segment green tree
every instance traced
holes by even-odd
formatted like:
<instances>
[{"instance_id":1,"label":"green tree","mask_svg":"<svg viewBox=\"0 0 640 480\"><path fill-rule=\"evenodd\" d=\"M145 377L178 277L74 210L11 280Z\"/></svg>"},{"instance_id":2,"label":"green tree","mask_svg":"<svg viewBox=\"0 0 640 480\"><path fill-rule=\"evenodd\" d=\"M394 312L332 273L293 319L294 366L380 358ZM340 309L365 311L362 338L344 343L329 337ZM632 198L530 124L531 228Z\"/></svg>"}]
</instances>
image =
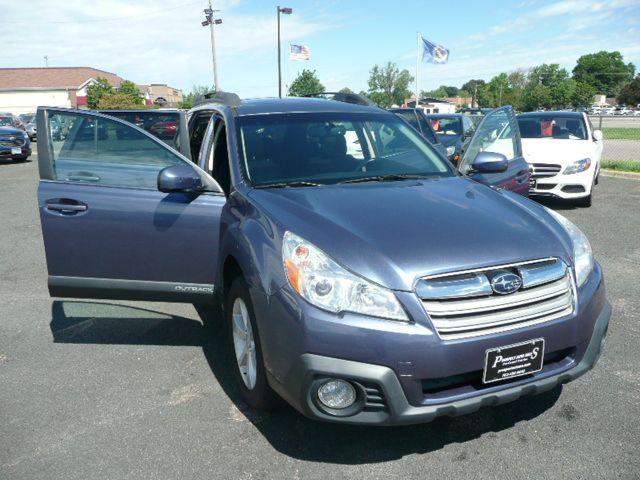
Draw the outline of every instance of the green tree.
<instances>
[{"instance_id":1,"label":"green tree","mask_svg":"<svg viewBox=\"0 0 640 480\"><path fill-rule=\"evenodd\" d=\"M411 97L412 93L408 88L410 84L414 79L407 69L400 71L397 64L389 61L386 66L381 66L375 65L370 71L370 77L368 81L369 89L369 97L375 102L384 107L389 107L394 104L401 105L406 99Z\"/></svg>"},{"instance_id":2,"label":"green tree","mask_svg":"<svg viewBox=\"0 0 640 480\"><path fill-rule=\"evenodd\" d=\"M522 90L526 87L527 83L527 75L526 71L522 69L517 70L513 71L508 74L509 85L512 90Z\"/></svg>"},{"instance_id":3,"label":"green tree","mask_svg":"<svg viewBox=\"0 0 640 480\"><path fill-rule=\"evenodd\" d=\"M125 79L117 89L116 93L130 96L133 103L140 105L144 105L144 96L138 87L134 82Z\"/></svg>"},{"instance_id":4,"label":"green tree","mask_svg":"<svg viewBox=\"0 0 640 480\"><path fill-rule=\"evenodd\" d=\"M533 85L530 85L524 90L522 99L524 110L535 110L542 107L545 108L550 108L552 104L551 88L542 84L537 84Z\"/></svg>"},{"instance_id":5,"label":"green tree","mask_svg":"<svg viewBox=\"0 0 640 480\"><path fill-rule=\"evenodd\" d=\"M140 108L141 104L140 100L134 98L131 94L117 92L108 94L102 96L98 103L97 108L102 109L133 109Z\"/></svg>"},{"instance_id":6,"label":"green tree","mask_svg":"<svg viewBox=\"0 0 640 480\"><path fill-rule=\"evenodd\" d=\"M343 88L339 90L339 93L355 93L348 87L343 87Z\"/></svg>"},{"instance_id":7,"label":"green tree","mask_svg":"<svg viewBox=\"0 0 640 480\"><path fill-rule=\"evenodd\" d=\"M289 88L289 96L303 96L323 92L325 89L317 77L315 70L310 70L304 69L291 84Z\"/></svg>"},{"instance_id":8,"label":"green tree","mask_svg":"<svg viewBox=\"0 0 640 480\"><path fill-rule=\"evenodd\" d=\"M575 96L576 84L578 83L574 80L569 78L558 82L551 86L550 89L552 108L565 108L573 105Z\"/></svg>"},{"instance_id":9,"label":"green tree","mask_svg":"<svg viewBox=\"0 0 640 480\"><path fill-rule=\"evenodd\" d=\"M552 87L557 84L569 78L569 74L566 69L560 68L559 64L542 64L532 68L529 73L528 84L533 85L541 84L548 87Z\"/></svg>"},{"instance_id":10,"label":"green tree","mask_svg":"<svg viewBox=\"0 0 640 480\"><path fill-rule=\"evenodd\" d=\"M183 100L179 108L189 109L193 107L196 100L200 97L208 93L216 92L214 86L194 85L189 93L183 96Z\"/></svg>"},{"instance_id":11,"label":"green tree","mask_svg":"<svg viewBox=\"0 0 640 480\"><path fill-rule=\"evenodd\" d=\"M615 51L611 52L603 51L595 53L581 56L578 60L573 72L573 78L577 81L585 83L594 87L599 94L603 94L607 96L616 96L620 91L622 86L629 82L633 79L635 71L635 66L631 63L624 64L622 53Z\"/></svg>"},{"instance_id":12,"label":"green tree","mask_svg":"<svg viewBox=\"0 0 640 480\"><path fill-rule=\"evenodd\" d=\"M447 90L443 87L445 86L440 86L440 87L434 90L428 91L421 91L420 93L420 97L422 98L426 97L439 98L444 98L448 97L448 95Z\"/></svg>"},{"instance_id":13,"label":"green tree","mask_svg":"<svg viewBox=\"0 0 640 480\"><path fill-rule=\"evenodd\" d=\"M597 92L595 88L591 85L580 81L575 81L575 88L572 101L573 106L588 106L592 104L595 96Z\"/></svg>"},{"instance_id":14,"label":"green tree","mask_svg":"<svg viewBox=\"0 0 640 480\"><path fill-rule=\"evenodd\" d=\"M472 79L462 85L461 89L465 90L471 93L472 99L472 105L478 104L477 90L482 88L485 84L485 81L481 79Z\"/></svg>"},{"instance_id":15,"label":"green tree","mask_svg":"<svg viewBox=\"0 0 640 480\"><path fill-rule=\"evenodd\" d=\"M640 75L638 75L630 82L624 86L622 88L618 97L618 102L633 106L640 104Z\"/></svg>"},{"instance_id":16,"label":"green tree","mask_svg":"<svg viewBox=\"0 0 640 480\"><path fill-rule=\"evenodd\" d=\"M87 87L87 102L88 108L92 109L96 109L102 97L106 95L113 94L115 91L114 87L109 83L107 79L98 76L95 83L92 84Z\"/></svg>"}]
</instances>

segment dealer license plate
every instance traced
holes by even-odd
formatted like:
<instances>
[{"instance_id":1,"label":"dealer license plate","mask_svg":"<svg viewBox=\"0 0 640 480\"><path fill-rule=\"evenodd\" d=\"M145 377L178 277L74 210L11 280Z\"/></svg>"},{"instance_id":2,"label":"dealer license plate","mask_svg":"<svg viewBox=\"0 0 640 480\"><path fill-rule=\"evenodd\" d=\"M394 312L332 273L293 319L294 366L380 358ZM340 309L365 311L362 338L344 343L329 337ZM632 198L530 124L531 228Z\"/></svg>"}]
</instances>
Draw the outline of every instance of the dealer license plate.
<instances>
[{"instance_id":1,"label":"dealer license plate","mask_svg":"<svg viewBox=\"0 0 640 480\"><path fill-rule=\"evenodd\" d=\"M486 350L485 355L485 363L483 379L483 383L490 383L522 376L528 375L542 370L545 344L544 339L540 338L520 343Z\"/></svg>"},{"instance_id":2,"label":"dealer license plate","mask_svg":"<svg viewBox=\"0 0 640 480\"><path fill-rule=\"evenodd\" d=\"M22 153L22 149L18 147L15 147L11 148L11 154L14 155L20 155Z\"/></svg>"}]
</instances>

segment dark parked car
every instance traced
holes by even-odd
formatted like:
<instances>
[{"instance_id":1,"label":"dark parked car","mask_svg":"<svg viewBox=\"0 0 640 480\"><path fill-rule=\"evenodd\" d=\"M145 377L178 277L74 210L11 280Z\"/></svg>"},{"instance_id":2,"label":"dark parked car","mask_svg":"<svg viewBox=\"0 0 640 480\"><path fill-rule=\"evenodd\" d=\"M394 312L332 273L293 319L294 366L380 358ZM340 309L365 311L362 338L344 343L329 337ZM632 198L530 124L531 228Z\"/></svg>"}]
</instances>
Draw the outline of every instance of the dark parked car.
<instances>
[{"instance_id":1,"label":"dark parked car","mask_svg":"<svg viewBox=\"0 0 640 480\"><path fill-rule=\"evenodd\" d=\"M459 174L417 131L393 114L379 108L318 99L241 99L228 93L192 109L188 116L193 163L173 148L129 122L88 111L42 108L38 111L39 205L51 296L207 303L222 305L235 377L245 401L254 408L269 408L277 394L310 418L356 424L392 424L426 422L442 415L463 414L550 389L579 377L596 364L611 314L605 295L602 271L584 234L564 217L513 192L491 188ZM486 174L507 169L505 138L512 112L505 108L488 115L464 155L471 169ZM55 122L70 125L64 139L53 139L50 128ZM348 144L356 137L360 151Z\"/></svg>"},{"instance_id":2,"label":"dark parked car","mask_svg":"<svg viewBox=\"0 0 640 480\"><path fill-rule=\"evenodd\" d=\"M25 161L31 154L31 146L28 134L23 130L14 126L15 122L13 118L7 115L0 114L0 159L7 159L17 161Z\"/></svg>"},{"instance_id":3,"label":"dark parked car","mask_svg":"<svg viewBox=\"0 0 640 480\"><path fill-rule=\"evenodd\" d=\"M137 110L101 110L100 112L129 122L159 138L169 145L175 148L190 159L189 138L186 123L186 117L183 111L176 109L139 109Z\"/></svg>"},{"instance_id":4,"label":"dark parked car","mask_svg":"<svg viewBox=\"0 0 640 480\"><path fill-rule=\"evenodd\" d=\"M390 108L389 110L405 120L417 130L434 146L436 150L440 152L444 156L448 158L452 157L455 149L455 147L449 147L445 148L431 127L429 122L426 118L423 110L416 108Z\"/></svg>"},{"instance_id":5,"label":"dark parked car","mask_svg":"<svg viewBox=\"0 0 640 480\"><path fill-rule=\"evenodd\" d=\"M37 130L36 123L35 114L22 114L17 117L23 125L25 130L29 136L31 141L35 141L37 138Z\"/></svg>"},{"instance_id":6,"label":"dark parked car","mask_svg":"<svg viewBox=\"0 0 640 480\"><path fill-rule=\"evenodd\" d=\"M475 130L476 125L467 114L445 114L435 113L433 114L426 114L426 117L429 121L432 128L444 146L451 152L450 147L454 147L453 151L448 157L456 164L460 159L466 143Z\"/></svg>"}]
</instances>

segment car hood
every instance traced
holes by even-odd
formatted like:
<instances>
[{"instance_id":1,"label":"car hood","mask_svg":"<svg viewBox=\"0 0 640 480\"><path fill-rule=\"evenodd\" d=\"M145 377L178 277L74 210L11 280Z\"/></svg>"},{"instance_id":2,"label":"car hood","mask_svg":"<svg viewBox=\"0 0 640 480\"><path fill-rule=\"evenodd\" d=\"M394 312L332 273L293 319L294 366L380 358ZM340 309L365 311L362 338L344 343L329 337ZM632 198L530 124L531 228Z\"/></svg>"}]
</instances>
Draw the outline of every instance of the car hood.
<instances>
[{"instance_id":1,"label":"car hood","mask_svg":"<svg viewBox=\"0 0 640 480\"><path fill-rule=\"evenodd\" d=\"M558 164L565 165L584 158L590 158L594 153L593 143L587 140L553 139L534 139L523 138L522 142L523 156L528 163L535 163Z\"/></svg>"},{"instance_id":2,"label":"car hood","mask_svg":"<svg viewBox=\"0 0 640 480\"><path fill-rule=\"evenodd\" d=\"M0 126L0 134L19 135L23 135L24 131L18 128L7 126Z\"/></svg>"},{"instance_id":3,"label":"car hood","mask_svg":"<svg viewBox=\"0 0 640 480\"><path fill-rule=\"evenodd\" d=\"M540 205L509 192L499 192L468 179L452 177L434 180L368 183L317 187L266 189L254 189L248 194L255 204L281 231L276 234L281 238L285 230L291 231L319 247L346 268L381 285L397 290L412 290L415 280L422 276L555 256L569 261L569 242L557 223Z\"/></svg>"}]
</instances>

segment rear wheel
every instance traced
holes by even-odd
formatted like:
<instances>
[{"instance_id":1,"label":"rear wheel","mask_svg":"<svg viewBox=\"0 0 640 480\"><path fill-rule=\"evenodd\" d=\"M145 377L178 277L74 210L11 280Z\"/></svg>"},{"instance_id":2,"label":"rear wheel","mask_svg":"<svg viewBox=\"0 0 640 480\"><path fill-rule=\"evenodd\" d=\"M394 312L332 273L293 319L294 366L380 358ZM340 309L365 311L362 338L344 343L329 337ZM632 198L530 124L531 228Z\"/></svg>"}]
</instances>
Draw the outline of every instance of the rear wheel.
<instances>
[{"instance_id":1,"label":"rear wheel","mask_svg":"<svg viewBox=\"0 0 640 480\"><path fill-rule=\"evenodd\" d=\"M228 335L235 366L234 372L241 394L248 405L256 409L265 410L273 408L277 399L276 395L268 384L255 316L248 289L243 279L239 276L233 282L227 294L225 312L228 328Z\"/></svg>"}]
</instances>

